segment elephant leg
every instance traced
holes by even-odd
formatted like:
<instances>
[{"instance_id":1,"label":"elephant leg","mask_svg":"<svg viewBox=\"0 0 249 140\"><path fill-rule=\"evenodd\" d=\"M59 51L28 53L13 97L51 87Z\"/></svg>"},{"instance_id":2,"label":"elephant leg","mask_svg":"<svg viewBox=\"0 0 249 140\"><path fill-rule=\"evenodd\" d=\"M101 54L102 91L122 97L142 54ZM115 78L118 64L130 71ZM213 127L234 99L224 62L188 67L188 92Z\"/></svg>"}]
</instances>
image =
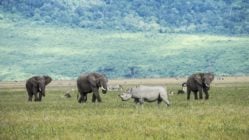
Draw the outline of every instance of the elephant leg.
<instances>
[{"instance_id":1,"label":"elephant leg","mask_svg":"<svg viewBox=\"0 0 249 140\"><path fill-rule=\"evenodd\" d=\"M28 100L29 101L31 102L32 100L32 95L29 95Z\"/></svg>"},{"instance_id":2,"label":"elephant leg","mask_svg":"<svg viewBox=\"0 0 249 140\"><path fill-rule=\"evenodd\" d=\"M82 103L84 99L83 100L84 96L81 92L79 95L79 97L77 97L78 101L78 103Z\"/></svg>"},{"instance_id":3,"label":"elephant leg","mask_svg":"<svg viewBox=\"0 0 249 140\"><path fill-rule=\"evenodd\" d=\"M34 96L35 97L34 101L39 101L39 99L37 95L37 93L35 93Z\"/></svg>"},{"instance_id":4,"label":"elephant leg","mask_svg":"<svg viewBox=\"0 0 249 140\"><path fill-rule=\"evenodd\" d=\"M187 100L190 100L190 95L191 91L188 87L187 89Z\"/></svg>"},{"instance_id":5,"label":"elephant leg","mask_svg":"<svg viewBox=\"0 0 249 140\"><path fill-rule=\"evenodd\" d=\"M81 95L78 99L78 103L82 103L83 101L83 99Z\"/></svg>"},{"instance_id":6,"label":"elephant leg","mask_svg":"<svg viewBox=\"0 0 249 140\"><path fill-rule=\"evenodd\" d=\"M41 101L42 100L42 96L41 92L36 93L38 94L38 98L37 101Z\"/></svg>"},{"instance_id":7,"label":"elephant leg","mask_svg":"<svg viewBox=\"0 0 249 140\"><path fill-rule=\"evenodd\" d=\"M86 102L87 100L87 94L83 94L83 102Z\"/></svg>"},{"instance_id":8,"label":"elephant leg","mask_svg":"<svg viewBox=\"0 0 249 140\"><path fill-rule=\"evenodd\" d=\"M40 93L38 93L36 88L33 88L33 93L35 98L34 101L39 101L38 94Z\"/></svg>"},{"instance_id":9,"label":"elephant leg","mask_svg":"<svg viewBox=\"0 0 249 140\"><path fill-rule=\"evenodd\" d=\"M208 100L209 99L209 95L208 90L204 90L205 95L205 99Z\"/></svg>"},{"instance_id":10,"label":"elephant leg","mask_svg":"<svg viewBox=\"0 0 249 140\"><path fill-rule=\"evenodd\" d=\"M199 100L198 99L197 91L194 91L194 96L195 100Z\"/></svg>"},{"instance_id":11,"label":"elephant leg","mask_svg":"<svg viewBox=\"0 0 249 140\"><path fill-rule=\"evenodd\" d=\"M87 93L80 93L80 94L78 98L78 102L81 103L85 103L87 100Z\"/></svg>"},{"instance_id":12,"label":"elephant leg","mask_svg":"<svg viewBox=\"0 0 249 140\"><path fill-rule=\"evenodd\" d=\"M203 99L202 92L199 92L199 99Z\"/></svg>"},{"instance_id":13,"label":"elephant leg","mask_svg":"<svg viewBox=\"0 0 249 140\"><path fill-rule=\"evenodd\" d=\"M32 101L32 99L33 95L32 90L28 90L28 101Z\"/></svg>"},{"instance_id":14,"label":"elephant leg","mask_svg":"<svg viewBox=\"0 0 249 140\"><path fill-rule=\"evenodd\" d=\"M203 99L202 90L199 90L199 99Z\"/></svg>"},{"instance_id":15,"label":"elephant leg","mask_svg":"<svg viewBox=\"0 0 249 140\"><path fill-rule=\"evenodd\" d=\"M102 100L99 94L97 97L96 97L98 102L102 102Z\"/></svg>"},{"instance_id":16,"label":"elephant leg","mask_svg":"<svg viewBox=\"0 0 249 140\"><path fill-rule=\"evenodd\" d=\"M92 102L96 102L96 98L97 99L94 93L92 96Z\"/></svg>"},{"instance_id":17,"label":"elephant leg","mask_svg":"<svg viewBox=\"0 0 249 140\"><path fill-rule=\"evenodd\" d=\"M101 98L99 94L98 89L97 89L93 91L93 95L94 93L93 97L95 96L96 99L95 100L97 99L98 102L102 102ZM91 100L94 102L95 102L94 99Z\"/></svg>"}]
</instances>

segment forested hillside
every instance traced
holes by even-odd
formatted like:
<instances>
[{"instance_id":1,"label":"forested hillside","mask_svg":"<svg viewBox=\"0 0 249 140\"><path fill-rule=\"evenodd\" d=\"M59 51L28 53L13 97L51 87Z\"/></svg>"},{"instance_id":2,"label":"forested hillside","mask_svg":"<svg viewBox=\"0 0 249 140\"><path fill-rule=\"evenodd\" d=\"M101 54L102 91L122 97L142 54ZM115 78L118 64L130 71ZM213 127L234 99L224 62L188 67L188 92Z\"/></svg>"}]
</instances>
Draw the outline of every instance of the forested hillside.
<instances>
[{"instance_id":1,"label":"forested hillside","mask_svg":"<svg viewBox=\"0 0 249 140\"><path fill-rule=\"evenodd\" d=\"M147 78L170 77L184 77L196 72L213 72L217 75L221 75L240 76L249 75L249 40L248 36L249 30L249 0L193 0L189 1L181 0L0 0L0 81L15 80L24 80L33 75L49 75L56 79L75 79L79 74L94 71L104 73L110 78Z\"/></svg>"},{"instance_id":2,"label":"forested hillside","mask_svg":"<svg viewBox=\"0 0 249 140\"><path fill-rule=\"evenodd\" d=\"M62 27L53 25L40 25L34 24L29 20L24 20L17 16L3 13L0 22L0 80L4 81L11 80L24 80L33 75L39 75L44 74L52 76L55 79L74 79L82 73L97 71L105 74L110 78L147 78L170 77L179 77L187 76L195 72L205 72L209 71L213 72L217 75L241 75L249 75L249 38L246 36L239 37L219 35L212 35L196 34L192 35L186 34L177 34L146 32L139 32L135 33L126 31L117 31L94 29L73 28L65 26Z\"/></svg>"},{"instance_id":3,"label":"forested hillside","mask_svg":"<svg viewBox=\"0 0 249 140\"><path fill-rule=\"evenodd\" d=\"M207 33L230 34L249 34L249 0L0 0L0 9L2 9L6 12L16 13L33 20L40 24L51 23L58 25L66 25L72 27L76 27L98 29L112 29L124 31L154 31L164 33L180 32L183 33Z\"/></svg>"}]
</instances>

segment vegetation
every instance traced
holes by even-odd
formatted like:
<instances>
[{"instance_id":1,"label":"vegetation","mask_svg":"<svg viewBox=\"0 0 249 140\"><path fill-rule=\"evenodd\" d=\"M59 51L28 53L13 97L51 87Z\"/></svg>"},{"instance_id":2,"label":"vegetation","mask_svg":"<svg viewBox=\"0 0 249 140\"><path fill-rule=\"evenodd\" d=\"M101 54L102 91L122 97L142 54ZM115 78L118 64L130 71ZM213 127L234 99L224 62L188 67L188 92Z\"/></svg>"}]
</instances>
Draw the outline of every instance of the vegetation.
<instances>
[{"instance_id":1,"label":"vegetation","mask_svg":"<svg viewBox=\"0 0 249 140\"><path fill-rule=\"evenodd\" d=\"M190 102L186 100L186 95L176 95L170 96L171 106L167 107L163 103L158 107L156 103L145 103L143 109L140 107L135 108L133 101L122 102L118 96L118 92L110 92L105 95L101 94L104 103L100 103L92 104L90 98L86 104L78 104L76 100L76 94L72 94L73 98L62 98L65 91L61 88L52 89L48 88L46 96L42 102L38 103L32 102L27 102L27 96L24 90L10 89L1 89L0 94L0 139L92 139L177 139L193 139L191 140L208 139L247 140L249 136L249 108L248 83L234 84L214 84L210 92L210 100L206 101L195 101L192 94ZM176 92L180 85L168 85L168 91L172 90Z\"/></svg>"},{"instance_id":2,"label":"vegetation","mask_svg":"<svg viewBox=\"0 0 249 140\"><path fill-rule=\"evenodd\" d=\"M50 75L55 79L75 79L81 73L96 71L104 73L110 78L138 78L187 76L193 72L202 71L209 71L213 72L217 75L249 75L249 53L248 44L249 40L247 36L230 36L216 35L194 34L165 34L150 32L139 32L135 33L104 30L92 30L67 27L68 26L38 25L34 24L30 20L26 20L19 16L11 14L3 14L0 24L0 60L0 67L1 69L0 80L4 81L9 80L25 80L30 76L42 74Z\"/></svg>"},{"instance_id":3,"label":"vegetation","mask_svg":"<svg viewBox=\"0 0 249 140\"><path fill-rule=\"evenodd\" d=\"M158 0L154 1L150 0L121 0L117 1L109 0L93 0L89 1L85 0L80 1L76 0L0 0L0 47L0 66L1 72L0 77L0 81L15 80L26 80L29 76L45 74L51 76L55 79L75 79L81 73L96 71L104 73L110 78L134 78L169 77L187 76L194 72L213 72L217 75L249 75L249 51L248 47L249 43L248 34L249 29L248 18L248 2L243 0L232 1L228 0L219 1L215 0L208 0L200 1L196 0L190 1L170 0L164 1Z\"/></svg>"},{"instance_id":4,"label":"vegetation","mask_svg":"<svg viewBox=\"0 0 249 140\"><path fill-rule=\"evenodd\" d=\"M171 32L198 33L203 32L201 33L236 34L249 34L249 10L249 2L246 0L198 0L185 1L185 0L111 0L90 0L92 1L84 0L0 0L0 8L7 12L16 13L22 15L23 17L31 19L41 24L48 23L52 23L56 25L66 25L72 27L78 27L96 29L101 29L127 31L142 31Z\"/></svg>"}]
</instances>

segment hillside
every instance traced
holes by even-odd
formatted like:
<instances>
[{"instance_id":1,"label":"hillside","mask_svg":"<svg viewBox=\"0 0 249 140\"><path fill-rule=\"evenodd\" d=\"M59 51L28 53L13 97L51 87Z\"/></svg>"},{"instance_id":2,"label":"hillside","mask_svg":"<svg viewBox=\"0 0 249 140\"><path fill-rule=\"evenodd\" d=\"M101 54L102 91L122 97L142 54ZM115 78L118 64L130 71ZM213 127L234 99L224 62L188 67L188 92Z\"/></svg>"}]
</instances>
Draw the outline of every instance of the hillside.
<instances>
[{"instance_id":1,"label":"hillside","mask_svg":"<svg viewBox=\"0 0 249 140\"><path fill-rule=\"evenodd\" d=\"M246 0L193 0L189 1L181 0L89 0L20 0L0 0L0 9L4 10L5 12L18 14L26 18L30 19L40 24L51 23L57 25L65 25L71 27L77 27L91 29L101 29L125 31L152 31L164 33L205 33L228 34L249 34L249 2Z\"/></svg>"},{"instance_id":2,"label":"hillside","mask_svg":"<svg viewBox=\"0 0 249 140\"><path fill-rule=\"evenodd\" d=\"M217 75L249 75L249 38L246 36L232 36L218 35L196 34L172 34L149 32L134 32L110 30L73 28L66 26L61 26L50 24L40 25L33 21L14 14L9 14L2 11L0 21L0 67L1 71L0 76L0 81L15 80L24 80L32 75L43 74L51 75L55 79L74 79L81 73L95 71L104 73L110 78L146 78L187 76L193 72L204 71L209 71L213 72Z\"/></svg>"}]
</instances>

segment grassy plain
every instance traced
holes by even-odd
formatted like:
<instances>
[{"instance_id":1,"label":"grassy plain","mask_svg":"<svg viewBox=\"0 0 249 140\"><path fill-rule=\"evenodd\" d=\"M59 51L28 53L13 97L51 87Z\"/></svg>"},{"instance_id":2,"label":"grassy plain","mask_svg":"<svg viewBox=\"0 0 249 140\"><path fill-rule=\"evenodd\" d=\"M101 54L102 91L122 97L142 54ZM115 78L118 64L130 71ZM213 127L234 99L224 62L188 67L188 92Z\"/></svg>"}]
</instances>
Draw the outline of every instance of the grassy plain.
<instances>
[{"instance_id":1,"label":"grassy plain","mask_svg":"<svg viewBox=\"0 0 249 140\"><path fill-rule=\"evenodd\" d=\"M76 92L72 93L73 98L63 98L65 91L74 87L74 85L62 86L58 86L63 83L57 81L58 85L52 83L47 89L47 94L43 101L39 103L31 102L27 102L27 98L26 91L22 88L11 88L6 86L0 90L0 139L86 139L136 139L140 140L149 139L173 139L177 140L181 139L196 140L222 139L227 140L247 140L249 137L249 82L247 80L240 82L236 81L234 82L214 81L213 86L210 91L210 100L206 101L197 101L193 100L193 95L190 101L186 101L186 95L178 95L176 94L169 96L172 106L166 107L163 103L158 107L156 103L145 103L144 108L136 107L132 100L123 103L118 96L119 92L111 91L106 94L101 94L104 103L91 103L91 95L88 96L88 102L85 104L78 104L76 100ZM181 80L177 82L170 82L170 80L166 82L168 90L176 92L180 87ZM132 85L128 83L124 86L126 87L141 83L142 79L136 82L133 81ZM118 83L118 80L109 82ZM153 84L154 82L146 84ZM147 78L145 81L149 81Z\"/></svg>"}]
</instances>

